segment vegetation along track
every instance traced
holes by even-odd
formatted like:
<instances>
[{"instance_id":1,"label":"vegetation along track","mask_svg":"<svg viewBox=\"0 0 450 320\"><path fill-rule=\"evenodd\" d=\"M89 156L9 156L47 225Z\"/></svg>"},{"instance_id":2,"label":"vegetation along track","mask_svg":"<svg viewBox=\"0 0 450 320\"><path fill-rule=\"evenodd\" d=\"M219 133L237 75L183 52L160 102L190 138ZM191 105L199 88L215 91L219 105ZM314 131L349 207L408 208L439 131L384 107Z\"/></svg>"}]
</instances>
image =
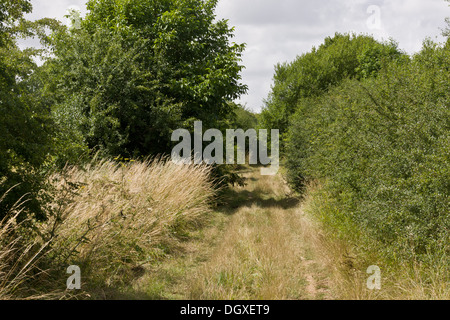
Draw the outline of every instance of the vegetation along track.
<instances>
[{"instance_id":1,"label":"vegetation along track","mask_svg":"<svg viewBox=\"0 0 450 320\"><path fill-rule=\"evenodd\" d=\"M227 203L214 213L212 226L198 232L193 241L186 242L181 254L155 266L135 284L134 292L142 292L143 298L166 299L259 299L267 300L278 299L333 299L328 283L328 272L326 267L316 255L316 241L320 235L303 213L299 199L293 196L281 176L261 176L258 169L247 168L242 172L247 184L243 187L235 187L226 195Z\"/></svg>"}]
</instances>

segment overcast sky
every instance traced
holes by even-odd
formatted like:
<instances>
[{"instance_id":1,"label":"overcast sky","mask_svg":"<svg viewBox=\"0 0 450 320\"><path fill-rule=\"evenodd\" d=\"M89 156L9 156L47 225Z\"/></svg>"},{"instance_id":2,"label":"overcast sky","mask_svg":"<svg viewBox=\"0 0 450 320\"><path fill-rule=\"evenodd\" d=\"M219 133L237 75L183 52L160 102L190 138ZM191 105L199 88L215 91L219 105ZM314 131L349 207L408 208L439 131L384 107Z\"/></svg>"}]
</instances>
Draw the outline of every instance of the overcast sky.
<instances>
[{"instance_id":1,"label":"overcast sky","mask_svg":"<svg viewBox=\"0 0 450 320\"><path fill-rule=\"evenodd\" d=\"M445 18L450 16L450 8L444 0L249 0L220 0L217 10L218 18L229 19L230 25L236 28L234 42L248 44L242 63L247 67L243 73L243 82L249 86L249 93L239 101L258 113L270 90L275 63L295 60L297 55L310 51L312 47L320 45L325 37L334 35L335 32L352 32L372 34L378 39L394 38L406 52L413 53L420 50L422 42L427 36L442 42L441 29L445 27ZM68 8L75 8L85 12L85 0L31 0L34 10L30 18L50 17L65 21L64 16Z\"/></svg>"}]
</instances>

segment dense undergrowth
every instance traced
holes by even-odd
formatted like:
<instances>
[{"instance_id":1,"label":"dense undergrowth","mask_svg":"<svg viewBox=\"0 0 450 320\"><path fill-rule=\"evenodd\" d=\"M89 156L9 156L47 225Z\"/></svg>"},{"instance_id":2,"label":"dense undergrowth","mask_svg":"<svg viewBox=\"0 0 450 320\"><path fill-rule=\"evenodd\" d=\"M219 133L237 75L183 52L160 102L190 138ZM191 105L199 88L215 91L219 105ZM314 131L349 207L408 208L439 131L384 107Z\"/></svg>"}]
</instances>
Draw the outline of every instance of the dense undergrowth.
<instances>
[{"instance_id":1,"label":"dense undergrowth","mask_svg":"<svg viewBox=\"0 0 450 320\"><path fill-rule=\"evenodd\" d=\"M288 162L291 181L296 178L301 180L322 179L326 188L335 200L340 211L333 224L339 228L346 228L349 224L357 226L369 236L385 244L387 251L410 258L419 258L431 251L448 250L450 219L449 215L450 173L450 106L450 42L443 46L427 43L421 53L409 59L387 64L375 78L363 80L347 80L320 97L302 100L299 104L290 131Z\"/></svg>"},{"instance_id":2,"label":"dense undergrowth","mask_svg":"<svg viewBox=\"0 0 450 320\"><path fill-rule=\"evenodd\" d=\"M368 77L346 77L337 84L332 83L322 93L299 97L295 101L295 107L289 116L285 152L288 180L295 189L305 193L310 191L309 184L319 182L321 190L311 193L315 204L310 211L335 238L344 239L357 248L359 258L372 264L381 264L394 273L421 274L420 280L412 280L420 289L430 285L434 288L447 284L443 294L424 294L419 297L448 297L450 233L450 59L450 42L439 44L426 40L420 52L410 57L404 53L393 60L389 57L379 59L379 69ZM272 104L263 114L267 121L278 107ZM298 66L289 68L290 77L300 77ZM280 85L276 84L272 94L276 95ZM279 112L286 112L283 106L279 106ZM339 42L342 36L338 35L334 40ZM298 63L308 63L300 58ZM284 97L280 95L271 102Z\"/></svg>"}]
</instances>

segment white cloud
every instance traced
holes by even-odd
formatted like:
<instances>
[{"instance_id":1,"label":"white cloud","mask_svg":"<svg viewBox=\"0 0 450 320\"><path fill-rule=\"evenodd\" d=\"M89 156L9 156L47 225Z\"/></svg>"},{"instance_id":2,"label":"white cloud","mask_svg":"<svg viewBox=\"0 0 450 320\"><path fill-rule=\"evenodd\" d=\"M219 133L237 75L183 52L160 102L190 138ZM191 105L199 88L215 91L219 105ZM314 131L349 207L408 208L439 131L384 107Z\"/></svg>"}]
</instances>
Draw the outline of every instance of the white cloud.
<instances>
[{"instance_id":1,"label":"white cloud","mask_svg":"<svg viewBox=\"0 0 450 320\"><path fill-rule=\"evenodd\" d=\"M85 0L60 0L56 1L48 0L31 0L33 7L33 12L27 17L30 19L37 19L45 17L54 18L59 20L65 22L66 19L64 17L69 9L78 9L84 13L86 12Z\"/></svg>"},{"instance_id":2,"label":"white cloud","mask_svg":"<svg viewBox=\"0 0 450 320\"><path fill-rule=\"evenodd\" d=\"M249 93L240 100L256 111L260 110L269 92L275 63L290 61L300 54L308 51L314 46L318 46L326 36L331 36L336 32L352 32L373 34L377 39L387 39L391 37L398 41L401 48L410 53L420 50L423 40L428 36L434 38L440 35L440 28L445 26L445 17L450 16L450 9L447 2L440 0L276 0L220 0L217 10L218 18L228 19L231 25L236 27L236 37L232 40L238 43L247 43L247 49L242 60L246 68L243 73L243 80L249 87ZM78 6L85 12L85 0L31 0L35 9L30 18L52 17L65 21L63 17L71 6ZM370 30L367 25L367 19L371 16L367 12L367 8L372 5L379 6L381 13L381 30Z\"/></svg>"},{"instance_id":3,"label":"white cloud","mask_svg":"<svg viewBox=\"0 0 450 320\"><path fill-rule=\"evenodd\" d=\"M445 17L450 16L450 9L447 3L442 0L330 0L317 1L290 0L222 0L219 4L217 13L219 17L229 19L231 25L236 26L236 42L247 42L248 48L243 58L243 62L247 67L243 73L243 81L249 85L249 94L240 100L256 111L260 110L270 89L275 64L279 62L292 61L298 55L308 51L314 46L318 46L326 36L331 36L336 32L351 32L372 34L379 40L386 40L391 37L398 41L402 49L410 53L420 50L423 41L427 36L435 37L440 35L440 30L444 25ZM381 15L381 28L377 30L368 29L367 20L371 15L366 10L372 5L379 6Z\"/></svg>"}]
</instances>

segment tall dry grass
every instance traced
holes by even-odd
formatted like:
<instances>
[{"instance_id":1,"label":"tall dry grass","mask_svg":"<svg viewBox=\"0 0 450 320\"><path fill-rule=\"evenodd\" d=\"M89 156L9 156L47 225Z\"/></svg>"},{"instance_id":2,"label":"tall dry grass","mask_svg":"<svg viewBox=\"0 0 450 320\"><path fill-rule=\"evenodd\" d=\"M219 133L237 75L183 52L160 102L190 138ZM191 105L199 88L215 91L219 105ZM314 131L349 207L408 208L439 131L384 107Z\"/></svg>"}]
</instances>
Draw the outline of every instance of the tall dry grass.
<instances>
[{"instance_id":1,"label":"tall dry grass","mask_svg":"<svg viewBox=\"0 0 450 320\"><path fill-rule=\"evenodd\" d=\"M30 219L18 220L24 209L23 205L26 201L24 195L9 211L0 223L0 300L9 300L17 298L25 299L23 298L33 299L46 297L50 297L50 294L38 294L33 292L33 290L24 290L24 284L34 277L41 275L46 272L38 267L39 260L44 256L49 246L49 242L43 242L36 238L29 238L25 226L30 223ZM1 203L11 190L0 198Z\"/></svg>"},{"instance_id":2,"label":"tall dry grass","mask_svg":"<svg viewBox=\"0 0 450 320\"><path fill-rule=\"evenodd\" d=\"M48 244L51 250L43 250L36 252L45 266L52 270L46 281L59 281L48 286L57 289L65 289L67 275L65 271L69 265L79 265L82 271L83 288L90 292L99 287L112 287L127 283L145 264L154 262L175 250L178 243L189 236L189 231L201 225L210 209L209 204L215 193L210 177L210 169L206 166L192 166L175 164L165 159L156 159L143 162L120 163L95 160L84 168L76 167L68 168L50 178L55 189L53 202L48 206L49 219L42 223L35 223L37 237L29 243L12 238L0 246L0 299L11 297L11 293L23 284L22 278L13 279L5 273L6 266L3 262L7 260L14 264L14 260L22 258L16 254L16 243L21 246L24 253L35 247L35 242ZM1 240L7 233L12 237L17 235L13 215L9 220L2 222L0 232ZM27 268L35 268L32 278L40 266L30 264ZM31 270L25 270L25 274L29 274Z\"/></svg>"},{"instance_id":3,"label":"tall dry grass","mask_svg":"<svg viewBox=\"0 0 450 320\"><path fill-rule=\"evenodd\" d=\"M159 259L176 248L179 241L188 236L188 231L192 228L200 225L209 211L209 205L215 191L209 179L210 169L205 166L195 166L179 165L163 159L157 159L152 161L123 163L119 164L107 161L92 164L83 169L75 168L68 169L63 176L57 177L57 189L61 190L61 198L56 200L52 210L56 212L44 227L49 230L57 229L58 238L54 243L55 250L61 253L59 258L65 258L61 262L81 265L91 277L92 285L97 286L99 281L111 285L115 283L126 282L130 279L123 274ZM67 190L76 188L70 192L71 200L66 202Z\"/></svg>"}]
</instances>

